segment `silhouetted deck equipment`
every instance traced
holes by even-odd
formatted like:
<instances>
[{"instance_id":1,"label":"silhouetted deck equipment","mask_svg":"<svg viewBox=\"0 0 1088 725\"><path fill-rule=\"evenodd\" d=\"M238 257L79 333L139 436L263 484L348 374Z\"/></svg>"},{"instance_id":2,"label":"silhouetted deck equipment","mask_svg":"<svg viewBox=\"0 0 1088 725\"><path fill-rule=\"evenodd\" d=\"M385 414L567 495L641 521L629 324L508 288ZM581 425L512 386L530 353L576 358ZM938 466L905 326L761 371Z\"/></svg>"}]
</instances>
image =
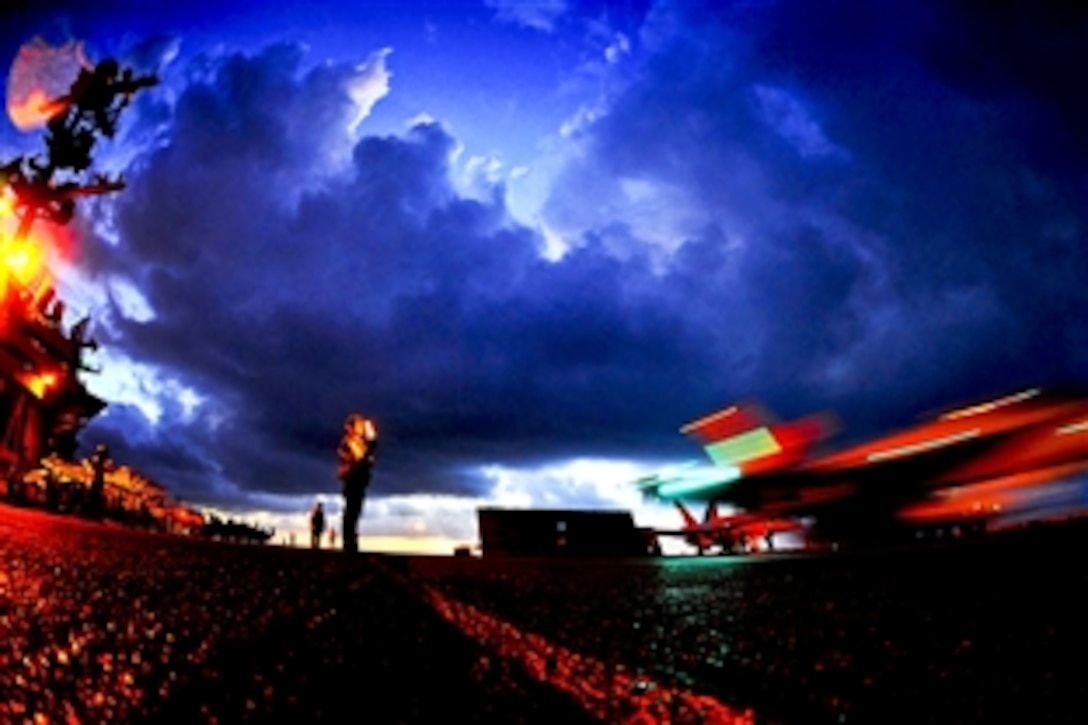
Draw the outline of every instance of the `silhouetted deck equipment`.
<instances>
[{"instance_id":1,"label":"silhouetted deck equipment","mask_svg":"<svg viewBox=\"0 0 1088 725\"><path fill-rule=\"evenodd\" d=\"M644 557L652 554L656 543L651 534L636 528L631 512L545 509L518 510L484 507L477 509L483 557Z\"/></svg>"}]
</instances>

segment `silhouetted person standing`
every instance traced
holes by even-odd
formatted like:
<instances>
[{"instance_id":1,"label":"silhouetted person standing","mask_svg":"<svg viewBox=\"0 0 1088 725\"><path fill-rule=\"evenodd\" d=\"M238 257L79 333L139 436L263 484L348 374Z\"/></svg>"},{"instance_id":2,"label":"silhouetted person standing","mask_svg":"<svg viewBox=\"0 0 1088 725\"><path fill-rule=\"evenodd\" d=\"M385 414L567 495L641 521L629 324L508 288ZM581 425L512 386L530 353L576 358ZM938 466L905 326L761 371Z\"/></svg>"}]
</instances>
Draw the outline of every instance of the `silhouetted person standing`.
<instances>
[{"instance_id":1,"label":"silhouetted person standing","mask_svg":"<svg viewBox=\"0 0 1088 725\"><path fill-rule=\"evenodd\" d=\"M320 540L325 528L325 516L322 503L318 500L315 504L310 514L311 540L311 546L314 550L320 548Z\"/></svg>"},{"instance_id":2,"label":"silhouetted person standing","mask_svg":"<svg viewBox=\"0 0 1088 725\"><path fill-rule=\"evenodd\" d=\"M338 475L341 481L345 501L342 531L344 552L354 553L358 551L357 536L357 524L362 513L365 495L370 482L376 452L377 432L374 422L356 413L348 416L344 426L344 434L337 451L339 460Z\"/></svg>"},{"instance_id":3,"label":"silhouetted person standing","mask_svg":"<svg viewBox=\"0 0 1088 725\"><path fill-rule=\"evenodd\" d=\"M109 464L109 457L108 448L103 444L99 444L90 457L92 472L92 479L89 496L88 512L94 516L102 516L105 506L105 481L107 468Z\"/></svg>"}]
</instances>

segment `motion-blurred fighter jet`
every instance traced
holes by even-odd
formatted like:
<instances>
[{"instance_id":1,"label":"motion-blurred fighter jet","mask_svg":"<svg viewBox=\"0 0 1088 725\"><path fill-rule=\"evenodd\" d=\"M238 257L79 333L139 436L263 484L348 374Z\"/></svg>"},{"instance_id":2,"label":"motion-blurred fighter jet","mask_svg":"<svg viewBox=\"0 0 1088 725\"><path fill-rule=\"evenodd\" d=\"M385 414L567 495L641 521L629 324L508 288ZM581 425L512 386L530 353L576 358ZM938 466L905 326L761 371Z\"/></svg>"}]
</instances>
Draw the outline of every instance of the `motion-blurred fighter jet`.
<instances>
[{"instance_id":1,"label":"motion-blurred fighter jet","mask_svg":"<svg viewBox=\"0 0 1088 725\"><path fill-rule=\"evenodd\" d=\"M887 540L920 527L976 523L1013 513L1020 506L1038 499L1047 486L1088 472L1088 399L1081 396L1033 389L945 413L928 423L824 456L810 457L810 450L831 430L824 418L812 418L786 424L774 424L764 410L754 405L733 406L684 426L681 431L701 440L714 466L678 468L641 479L637 484L648 494L668 501L683 498L730 504L746 515L765 521L814 517L816 537L847 541Z\"/></svg>"}]
</instances>

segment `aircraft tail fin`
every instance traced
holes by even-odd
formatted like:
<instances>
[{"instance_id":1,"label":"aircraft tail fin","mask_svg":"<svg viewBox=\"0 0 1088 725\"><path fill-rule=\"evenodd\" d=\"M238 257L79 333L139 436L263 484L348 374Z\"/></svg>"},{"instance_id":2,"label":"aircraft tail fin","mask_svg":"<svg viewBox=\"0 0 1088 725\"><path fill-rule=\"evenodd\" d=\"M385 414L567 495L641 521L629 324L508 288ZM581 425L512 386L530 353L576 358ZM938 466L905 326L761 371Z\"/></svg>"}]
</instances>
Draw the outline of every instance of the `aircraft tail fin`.
<instances>
[{"instance_id":1,"label":"aircraft tail fin","mask_svg":"<svg viewBox=\"0 0 1088 725\"><path fill-rule=\"evenodd\" d=\"M691 436L702 443L708 456L716 465L736 467L745 475L769 472L789 466L801 460L814 443L830 434L834 426L827 416L817 415L786 423L779 423L770 412L758 404L749 402L735 405L703 417L682 427L681 432Z\"/></svg>"},{"instance_id":2,"label":"aircraft tail fin","mask_svg":"<svg viewBox=\"0 0 1088 725\"><path fill-rule=\"evenodd\" d=\"M691 436L704 444L708 444L728 439L774 423L774 418L763 406L754 402L742 402L704 416L681 427L679 432Z\"/></svg>"}]
</instances>

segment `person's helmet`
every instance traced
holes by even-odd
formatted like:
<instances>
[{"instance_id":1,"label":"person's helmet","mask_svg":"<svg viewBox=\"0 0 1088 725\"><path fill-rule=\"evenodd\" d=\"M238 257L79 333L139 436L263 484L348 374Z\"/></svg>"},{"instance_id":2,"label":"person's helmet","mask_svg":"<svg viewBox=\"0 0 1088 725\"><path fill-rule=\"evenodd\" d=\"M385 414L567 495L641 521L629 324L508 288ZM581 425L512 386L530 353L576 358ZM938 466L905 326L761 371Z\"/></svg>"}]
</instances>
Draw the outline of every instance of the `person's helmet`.
<instances>
[{"instance_id":1,"label":"person's helmet","mask_svg":"<svg viewBox=\"0 0 1088 725\"><path fill-rule=\"evenodd\" d=\"M372 441L376 439L377 435L376 427L372 420L360 414L350 414L345 421L345 429L346 433L356 435L368 441Z\"/></svg>"}]
</instances>

